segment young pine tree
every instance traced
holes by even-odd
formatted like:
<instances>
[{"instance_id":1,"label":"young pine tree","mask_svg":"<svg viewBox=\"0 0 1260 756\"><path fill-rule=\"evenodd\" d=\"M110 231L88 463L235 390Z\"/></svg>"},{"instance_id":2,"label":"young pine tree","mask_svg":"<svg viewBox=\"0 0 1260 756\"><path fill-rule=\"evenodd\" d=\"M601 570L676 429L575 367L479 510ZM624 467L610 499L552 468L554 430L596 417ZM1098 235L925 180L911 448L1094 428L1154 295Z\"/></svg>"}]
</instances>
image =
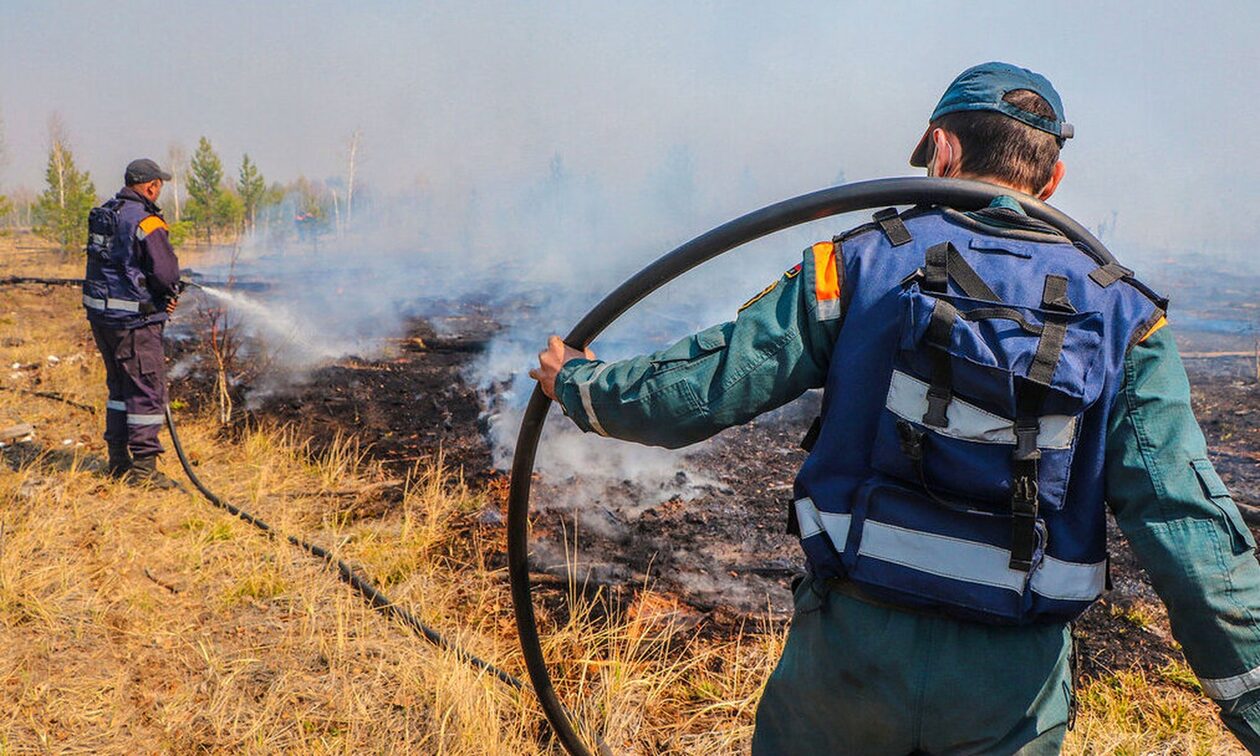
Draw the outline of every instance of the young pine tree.
<instances>
[{"instance_id":1,"label":"young pine tree","mask_svg":"<svg viewBox=\"0 0 1260 756\"><path fill-rule=\"evenodd\" d=\"M192 158L186 180L188 200L186 213L197 228L204 233L207 243L211 241L213 229L220 225L216 210L222 203L219 195L223 192L223 170L221 161L207 138L203 136L199 141L198 146Z\"/></svg>"},{"instance_id":2,"label":"young pine tree","mask_svg":"<svg viewBox=\"0 0 1260 756\"><path fill-rule=\"evenodd\" d=\"M87 242L87 215L96 203L96 191L89 173L79 171L74 162L73 154L66 139L58 130L54 128L46 172L46 189L36 202L32 219L35 232L42 237L56 243L64 253L79 248Z\"/></svg>"},{"instance_id":3,"label":"young pine tree","mask_svg":"<svg viewBox=\"0 0 1260 756\"><path fill-rule=\"evenodd\" d=\"M245 154L238 174L237 189L243 209L245 219L250 229L254 228L257 218L257 213L260 208L267 190L266 182L255 164L250 160L249 155Z\"/></svg>"}]
</instances>

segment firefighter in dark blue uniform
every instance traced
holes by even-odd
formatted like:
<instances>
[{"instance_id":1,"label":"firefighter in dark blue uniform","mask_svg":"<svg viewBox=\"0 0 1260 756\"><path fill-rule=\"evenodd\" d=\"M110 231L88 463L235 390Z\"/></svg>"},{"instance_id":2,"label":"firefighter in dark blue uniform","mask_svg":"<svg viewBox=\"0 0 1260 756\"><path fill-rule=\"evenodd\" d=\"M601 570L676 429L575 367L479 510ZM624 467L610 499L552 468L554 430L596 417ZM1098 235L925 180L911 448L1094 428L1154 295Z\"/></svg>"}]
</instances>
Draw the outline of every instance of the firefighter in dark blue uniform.
<instances>
[{"instance_id":1,"label":"firefighter in dark blue uniform","mask_svg":"<svg viewBox=\"0 0 1260 756\"><path fill-rule=\"evenodd\" d=\"M107 405L105 438L109 451L109 474L136 483L168 486L173 484L156 470L157 457L164 450L158 438L166 403L166 388L163 337L164 324L174 310L180 290L178 261L169 240L167 226L156 203L165 181L172 177L150 159L137 159L127 166L123 190L89 214L89 235L83 301L94 338L104 360L109 397Z\"/></svg>"}]
</instances>

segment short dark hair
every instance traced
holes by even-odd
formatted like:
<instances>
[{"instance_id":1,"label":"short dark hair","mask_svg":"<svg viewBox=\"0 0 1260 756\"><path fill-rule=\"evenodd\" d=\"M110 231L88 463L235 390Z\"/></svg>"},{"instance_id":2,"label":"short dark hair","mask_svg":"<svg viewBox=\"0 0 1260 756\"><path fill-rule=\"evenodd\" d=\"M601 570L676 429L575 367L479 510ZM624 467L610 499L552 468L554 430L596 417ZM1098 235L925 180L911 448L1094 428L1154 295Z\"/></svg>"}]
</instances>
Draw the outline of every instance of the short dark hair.
<instances>
[{"instance_id":1,"label":"short dark hair","mask_svg":"<svg viewBox=\"0 0 1260 756\"><path fill-rule=\"evenodd\" d=\"M961 171L980 177L990 177L1036 192L1050 180L1064 141L1060 138L1000 113L991 111L960 111L942 115L931 125L955 134L962 148ZM1046 100L1031 90L1019 89L1006 93L1003 100L1023 110L1049 120L1056 120L1058 116Z\"/></svg>"}]
</instances>

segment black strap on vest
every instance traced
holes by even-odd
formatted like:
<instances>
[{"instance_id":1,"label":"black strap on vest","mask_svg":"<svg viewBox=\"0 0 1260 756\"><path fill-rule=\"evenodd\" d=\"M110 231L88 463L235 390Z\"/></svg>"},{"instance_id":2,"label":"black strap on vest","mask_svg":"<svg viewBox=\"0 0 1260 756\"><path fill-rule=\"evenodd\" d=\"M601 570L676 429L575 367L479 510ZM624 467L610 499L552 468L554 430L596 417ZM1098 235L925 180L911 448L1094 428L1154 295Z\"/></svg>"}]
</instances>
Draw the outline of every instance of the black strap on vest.
<instances>
[{"instance_id":1,"label":"black strap on vest","mask_svg":"<svg viewBox=\"0 0 1260 756\"><path fill-rule=\"evenodd\" d=\"M960 313L959 316L968 321L975 321L996 319L1012 321L1026 332L1035 335L1043 334L1044 327L1035 323L1028 321L1019 310L1011 307L1001 307L984 307Z\"/></svg>"},{"instance_id":2,"label":"black strap on vest","mask_svg":"<svg viewBox=\"0 0 1260 756\"><path fill-rule=\"evenodd\" d=\"M873 220L879 226L893 247L901 246L912 241L912 237L895 208L888 208L873 214Z\"/></svg>"},{"instance_id":3,"label":"black strap on vest","mask_svg":"<svg viewBox=\"0 0 1260 756\"><path fill-rule=\"evenodd\" d=\"M937 299L933 308L926 333L926 340L929 345L932 364L932 377L927 393L927 410L922 418L923 424L935 427L948 427L947 409L952 399L952 359L949 349L953 327L958 317L958 311L949 303L942 299Z\"/></svg>"},{"instance_id":4,"label":"black strap on vest","mask_svg":"<svg viewBox=\"0 0 1260 756\"><path fill-rule=\"evenodd\" d=\"M808 453L812 451L821 433L822 415L815 417L806 433L799 443L800 448ZM789 497L786 501L787 516L785 532L796 537L800 536L799 522L794 499Z\"/></svg>"},{"instance_id":5,"label":"black strap on vest","mask_svg":"<svg viewBox=\"0 0 1260 756\"><path fill-rule=\"evenodd\" d=\"M1037 542L1036 522L1039 504L1038 484L1040 451L1037 444L1040 428L1040 415L1062 352L1067 327L1066 314L1075 310L1067 296L1067 278L1051 275L1046 277L1043 293L1043 308L1057 312L1046 317L1034 356L1027 375L1017 387L1015 429L1016 445L1012 455L1012 543L1009 567L1026 572L1032 569Z\"/></svg>"},{"instance_id":6,"label":"black strap on vest","mask_svg":"<svg viewBox=\"0 0 1260 756\"><path fill-rule=\"evenodd\" d=\"M794 499L789 496L786 500L786 509L787 513L785 533L799 538L801 534L800 530L798 517Z\"/></svg>"},{"instance_id":7,"label":"black strap on vest","mask_svg":"<svg viewBox=\"0 0 1260 756\"><path fill-rule=\"evenodd\" d=\"M942 294L947 293L947 281L952 279L965 296L970 298L998 302L1002 301L974 270L966 260L950 242L944 242L928 249L925 253L924 286L926 290Z\"/></svg>"},{"instance_id":8,"label":"black strap on vest","mask_svg":"<svg viewBox=\"0 0 1260 756\"><path fill-rule=\"evenodd\" d=\"M1046 277L1043 291L1042 304L1043 308L1065 313L1074 314L1076 311L1068 296L1067 289L1068 281L1067 277L1051 274Z\"/></svg>"},{"instance_id":9,"label":"black strap on vest","mask_svg":"<svg viewBox=\"0 0 1260 756\"><path fill-rule=\"evenodd\" d=\"M821 414L814 419L806 433L799 443L800 448L807 452L811 453L821 433L822 417Z\"/></svg>"},{"instance_id":10,"label":"black strap on vest","mask_svg":"<svg viewBox=\"0 0 1260 756\"><path fill-rule=\"evenodd\" d=\"M935 427L948 426L947 409L952 399L952 369L949 349L953 327L960 315L957 309L943 299L937 299L934 305L926 336L931 349L932 363L932 378L927 394L928 407L922 419L923 424ZM1001 301L950 242L943 242L926 249L923 273L923 290L939 294L947 294L948 283L951 279L967 297L989 301ZM972 320L971 312L960 316ZM1017 311L1010 310L1013 314L1023 320Z\"/></svg>"},{"instance_id":11,"label":"black strap on vest","mask_svg":"<svg viewBox=\"0 0 1260 756\"><path fill-rule=\"evenodd\" d=\"M1101 286L1105 288L1110 286L1119 280L1130 278L1135 272L1117 263L1108 263L1097 268L1090 272L1089 277Z\"/></svg>"}]
</instances>

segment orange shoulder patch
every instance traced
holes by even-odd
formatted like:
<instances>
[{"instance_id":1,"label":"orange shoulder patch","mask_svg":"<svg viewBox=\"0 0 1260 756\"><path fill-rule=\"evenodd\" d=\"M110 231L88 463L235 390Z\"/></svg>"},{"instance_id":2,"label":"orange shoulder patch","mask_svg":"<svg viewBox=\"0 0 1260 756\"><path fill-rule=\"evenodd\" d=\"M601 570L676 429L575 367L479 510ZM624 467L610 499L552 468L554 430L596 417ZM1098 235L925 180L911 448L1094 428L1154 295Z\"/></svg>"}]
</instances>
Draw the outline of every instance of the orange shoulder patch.
<instances>
[{"instance_id":1,"label":"orange shoulder patch","mask_svg":"<svg viewBox=\"0 0 1260 756\"><path fill-rule=\"evenodd\" d=\"M812 246L815 280L815 290L817 309L817 319L822 320L831 320L840 317L840 283L834 242L818 242Z\"/></svg>"},{"instance_id":2,"label":"orange shoulder patch","mask_svg":"<svg viewBox=\"0 0 1260 756\"><path fill-rule=\"evenodd\" d=\"M139 225L139 229L142 238L152 233L158 229L167 229L167 226L160 216L152 215L144 219Z\"/></svg>"}]
</instances>

